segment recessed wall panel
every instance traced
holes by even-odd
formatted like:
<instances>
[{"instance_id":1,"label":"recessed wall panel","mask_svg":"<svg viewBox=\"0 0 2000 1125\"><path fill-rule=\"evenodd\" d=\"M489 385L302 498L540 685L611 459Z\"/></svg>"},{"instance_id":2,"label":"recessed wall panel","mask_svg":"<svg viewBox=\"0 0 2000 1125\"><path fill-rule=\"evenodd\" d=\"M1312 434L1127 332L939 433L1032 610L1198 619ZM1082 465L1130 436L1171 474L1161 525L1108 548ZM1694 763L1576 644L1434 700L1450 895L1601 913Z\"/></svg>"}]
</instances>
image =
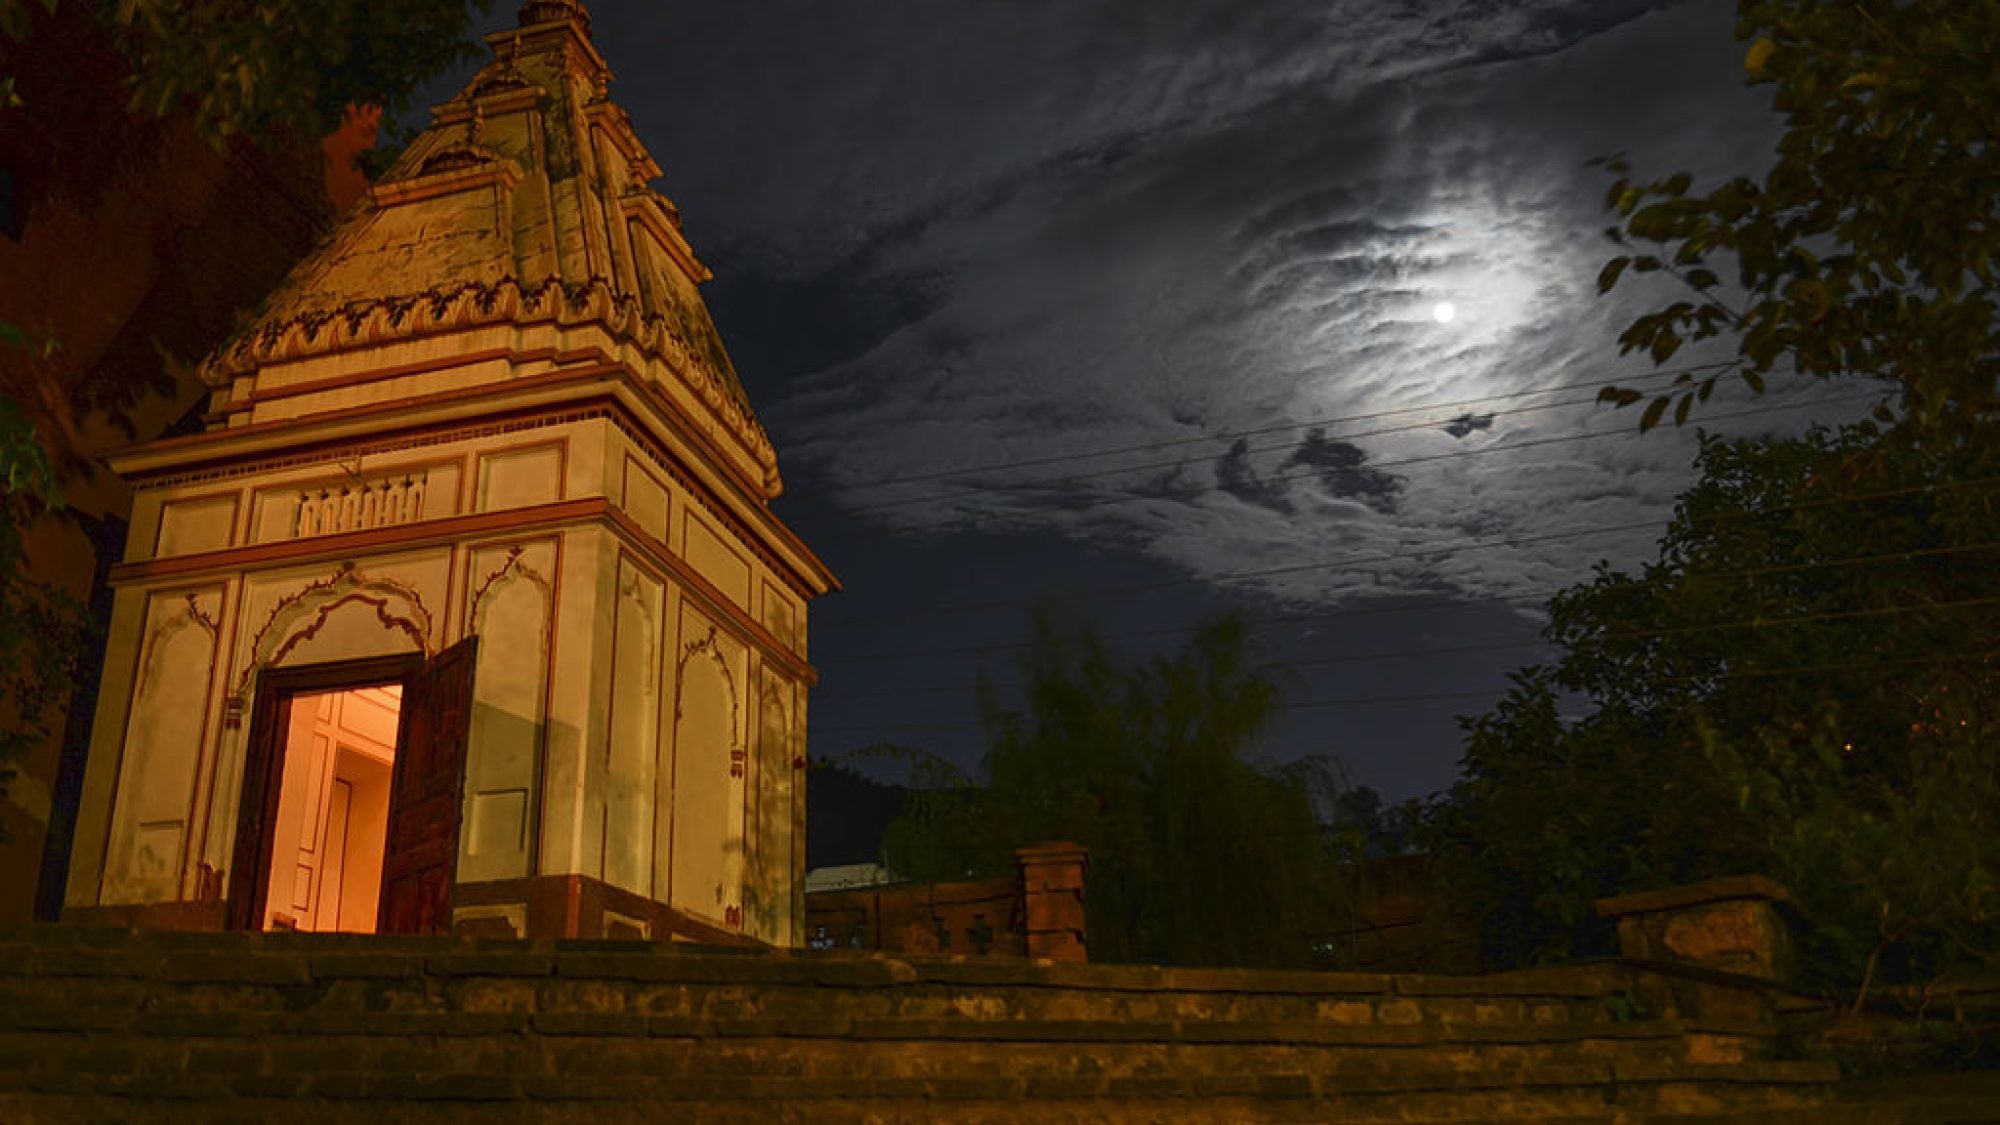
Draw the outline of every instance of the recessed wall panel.
<instances>
[{"instance_id":1,"label":"recessed wall panel","mask_svg":"<svg viewBox=\"0 0 2000 1125\"><path fill-rule=\"evenodd\" d=\"M546 726L547 689L552 655L558 548L552 539L477 548L469 556L466 632L480 637L465 782L465 806L458 875L460 883L529 875Z\"/></svg>"},{"instance_id":2,"label":"recessed wall panel","mask_svg":"<svg viewBox=\"0 0 2000 1125\"><path fill-rule=\"evenodd\" d=\"M495 511L554 502L562 498L563 474L563 447L559 442L488 453L479 458L475 508L479 511Z\"/></svg>"},{"instance_id":3,"label":"recessed wall panel","mask_svg":"<svg viewBox=\"0 0 2000 1125\"><path fill-rule=\"evenodd\" d=\"M653 880L654 824L658 738L661 702L661 636L664 584L622 556L619 560L603 795L605 804L604 878L608 883L644 894Z\"/></svg>"},{"instance_id":4,"label":"recessed wall panel","mask_svg":"<svg viewBox=\"0 0 2000 1125\"><path fill-rule=\"evenodd\" d=\"M156 557L166 557L226 549L231 545L238 501L237 493L169 502L162 507Z\"/></svg>"},{"instance_id":5,"label":"recessed wall panel","mask_svg":"<svg viewBox=\"0 0 2000 1125\"><path fill-rule=\"evenodd\" d=\"M111 846L103 879L101 901L108 904L165 901L178 897L185 833L203 741L216 656L217 624L222 598L220 587L202 590L154 593L148 599L112 819Z\"/></svg>"},{"instance_id":6,"label":"recessed wall panel","mask_svg":"<svg viewBox=\"0 0 2000 1125\"><path fill-rule=\"evenodd\" d=\"M743 608L748 609L751 584L751 570L744 558L727 545L722 535L703 519L688 511L684 523L684 554L688 562L705 578Z\"/></svg>"}]
</instances>

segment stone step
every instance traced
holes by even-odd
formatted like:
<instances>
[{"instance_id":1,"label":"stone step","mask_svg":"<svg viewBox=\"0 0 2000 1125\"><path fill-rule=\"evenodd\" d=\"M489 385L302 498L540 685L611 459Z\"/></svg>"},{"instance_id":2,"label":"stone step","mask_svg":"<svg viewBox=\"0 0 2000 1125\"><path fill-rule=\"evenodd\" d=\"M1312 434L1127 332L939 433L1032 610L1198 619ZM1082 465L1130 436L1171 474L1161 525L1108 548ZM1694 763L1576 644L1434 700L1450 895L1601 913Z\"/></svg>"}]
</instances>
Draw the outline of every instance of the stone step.
<instances>
[{"instance_id":1,"label":"stone step","mask_svg":"<svg viewBox=\"0 0 2000 1125\"><path fill-rule=\"evenodd\" d=\"M312 1006L409 1007L444 1000L469 1009L602 1010L606 994L616 991L620 1010L667 1016L810 1018L823 1013L827 989L843 992L843 1012L857 1018L950 1018L1095 1021L1160 1020L1310 1020L1354 1024L1427 1024L1614 1023L1635 1011L1625 979L1613 967L1459 977L928 960L909 961L862 954L818 953L745 955L622 943L458 943L352 935L231 935L255 952L249 957L207 935L169 935L207 940L120 945L117 931L99 931L74 944L0 947L0 1004L6 1003L11 980L32 991L50 980L103 1006L137 1008L168 991L200 1007L293 1007L304 994Z\"/></svg>"},{"instance_id":2,"label":"stone step","mask_svg":"<svg viewBox=\"0 0 2000 1125\"><path fill-rule=\"evenodd\" d=\"M1844 1082L1831 1099L1821 1106L1760 1116L1741 1111L1706 1114L1685 1120L1702 1125L1749 1125L1770 1120L1778 1125L1804 1125L1826 1121L1827 1125L1934 1125L2000 1122L2000 1071L1987 1070L1863 1078Z\"/></svg>"},{"instance_id":3,"label":"stone step","mask_svg":"<svg viewBox=\"0 0 2000 1125\"><path fill-rule=\"evenodd\" d=\"M1470 1075L1449 1071L1413 1071L1362 1078L1290 1073L1197 1076L1161 1075L1057 1079L990 1075L943 1078L627 1077L381 1072L339 1076L139 1074L109 1077L62 1075L32 1081L28 1090L49 1101L109 1096L152 1103L197 1102L250 1119L284 1121L287 1107L311 1105L324 1121L371 1120L413 1104L455 1107L481 1119L554 1121L689 1120L709 1123L803 1121L1063 1122L1145 1120L1203 1122L1318 1121L1676 1120L1725 1108L1759 1119L1821 1099L1832 1076L1813 1064L1765 1063L1727 1067L1536 1066L1505 1075ZM0 1110L37 1102L0 1090ZM525 1106L533 1116L508 1112Z\"/></svg>"},{"instance_id":4,"label":"stone step","mask_svg":"<svg viewBox=\"0 0 2000 1125\"><path fill-rule=\"evenodd\" d=\"M1454 1032L1331 1025L1117 1025L951 1021L690 1021L591 1015L522 1017L505 1013L207 1013L150 1010L125 1027L80 1033L81 1019L49 1019L0 1008L0 1061L35 1071L119 1069L231 1070L247 1042L275 1068L314 1073L423 1066L445 1072L463 1068L467 1059L508 1059L510 1067L546 1067L580 1075L789 1075L793 1077L953 1077L1003 1071L1019 1077L1132 1077L1168 1073L1207 1075L1292 1072L1365 1077L1409 1069L1479 1073L1539 1065L1609 1065L1635 1070L1662 1065L1726 1065L1751 1060L1761 1043L1752 1037L1691 1032L1677 1020L1615 1025L1594 1031L1556 1027L1474 1027ZM108 1056L97 1048L113 1041L121 1048Z\"/></svg>"},{"instance_id":5,"label":"stone step","mask_svg":"<svg viewBox=\"0 0 2000 1125\"><path fill-rule=\"evenodd\" d=\"M1634 1125L1692 1114L1778 1114L1829 1101L1838 1078L1830 1064L1757 1061L1772 1036L1768 1018L1641 1018L1645 980L1614 964L1469 978L903 959L861 954L729 953L649 944L476 942L349 935L174 934L46 930L0 937L0 1123L79 1120L423 1123L461 1119L561 1123L635 1119L713 1122L935 1122L1588 1121Z\"/></svg>"}]
</instances>

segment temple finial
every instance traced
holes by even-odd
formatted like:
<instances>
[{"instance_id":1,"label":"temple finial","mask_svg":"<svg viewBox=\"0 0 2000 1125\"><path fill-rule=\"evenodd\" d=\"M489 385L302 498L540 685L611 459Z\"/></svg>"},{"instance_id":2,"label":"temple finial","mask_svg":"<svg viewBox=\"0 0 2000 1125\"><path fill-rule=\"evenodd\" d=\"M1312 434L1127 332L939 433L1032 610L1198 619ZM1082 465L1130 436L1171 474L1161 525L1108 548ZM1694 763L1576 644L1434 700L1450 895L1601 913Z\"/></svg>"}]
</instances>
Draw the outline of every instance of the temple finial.
<instances>
[{"instance_id":1,"label":"temple finial","mask_svg":"<svg viewBox=\"0 0 2000 1125\"><path fill-rule=\"evenodd\" d=\"M518 11L518 26L527 27L539 24L563 21L571 22L587 40L590 36L590 18L587 10L581 0L526 0Z\"/></svg>"}]
</instances>

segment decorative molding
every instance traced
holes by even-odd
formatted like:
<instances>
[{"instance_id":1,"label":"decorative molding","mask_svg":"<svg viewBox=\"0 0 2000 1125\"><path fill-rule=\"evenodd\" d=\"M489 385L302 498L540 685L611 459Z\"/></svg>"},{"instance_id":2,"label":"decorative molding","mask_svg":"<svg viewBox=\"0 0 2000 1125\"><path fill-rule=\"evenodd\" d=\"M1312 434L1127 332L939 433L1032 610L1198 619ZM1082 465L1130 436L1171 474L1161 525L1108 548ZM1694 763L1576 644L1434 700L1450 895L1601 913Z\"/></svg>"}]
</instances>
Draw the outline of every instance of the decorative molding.
<instances>
[{"instance_id":1,"label":"decorative molding","mask_svg":"<svg viewBox=\"0 0 2000 1125\"><path fill-rule=\"evenodd\" d=\"M684 645L676 667L674 715L675 721L675 750L678 758L685 675L688 662L699 654L713 661L717 667L728 692L730 721L729 736L732 744L729 749L730 777L741 777L737 756L745 752L740 746L742 717L738 686L730 665L721 652L719 626L713 622L705 622L707 629L705 635Z\"/></svg>"},{"instance_id":2,"label":"decorative molding","mask_svg":"<svg viewBox=\"0 0 2000 1125\"><path fill-rule=\"evenodd\" d=\"M224 725L231 729L239 728L258 669L278 665L294 649L320 632L336 608L356 602L374 607L378 621L387 630L407 635L426 658L433 655L431 614L417 589L398 580L368 577L350 560L342 562L334 575L309 584L278 602L254 635L250 647L250 657L231 695L225 700ZM312 618L303 628L292 629L290 619L284 622L285 633L274 639L273 634L289 610L309 605ZM411 612L407 616L391 611L391 600L401 600Z\"/></svg>"},{"instance_id":3,"label":"decorative molding","mask_svg":"<svg viewBox=\"0 0 2000 1125\"><path fill-rule=\"evenodd\" d=\"M111 569L110 582L115 587L166 577L210 572L239 573L291 563L330 565L337 559L431 546L452 546L478 536L512 533L516 536L583 522L615 510L602 496L442 518L406 525L337 534L309 540L288 539L162 559L117 564Z\"/></svg>"},{"instance_id":4,"label":"decorative molding","mask_svg":"<svg viewBox=\"0 0 2000 1125\"><path fill-rule=\"evenodd\" d=\"M399 481L394 474L375 480L353 480L330 488L320 487L316 496L309 490L300 492L298 511L294 521L294 536L301 538L403 524L422 520L428 477L427 472L413 476L404 473Z\"/></svg>"},{"instance_id":5,"label":"decorative molding","mask_svg":"<svg viewBox=\"0 0 2000 1125\"><path fill-rule=\"evenodd\" d=\"M475 588L468 602L467 623L471 632L478 632L480 608L484 598L511 575L516 575L529 582L542 592L548 606L553 607L555 600L554 584L550 579L522 561L528 545L516 544L508 547L506 557L500 566L485 576ZM550 623L545 613L542 632L545 651L549 642Z\"/></svg>"},{"instance_id":6,"label":"decorative molding","mask_svg":"<svg viewBox=\"0 0 2000 1125\"><path fill-rule=\"evenodd\" d=\"M211 671L220 634L219 626L215 619L202 609L198 600L202 593L213 593L214 590L183 593L184 610L169 616L148 632L142 643L143 659L140 666L133 694L134 704L145 696L148 684L154 673L162 646L175 634L191 626L206 632L209 636Z\"/></svg>"},{"instance_id":7,"label":"decorative molding","mask_svg":"<svg viewBox=\"0 0 2000 1125\"><path fill-rule=\"evenodd\" d=\"M272 473L287 469L336 464L392 453L480 439L604 418L608 409L600 406L444 429L368 443L332 443L313 452L280 457L263 457L170 475L120 474L139 491Z\"/></svg>"},{"instance_id":8,"label":"decorative molding","mask_svg":"<svg viewBox=\"0 0 2000 1125\"><path fill-rule=\"evenodd\" d=\"M629 560L621 558L624 574L618 582L617 597L619 601L630 599L638 610L645 630L642 636L645 646L643 692L648 696L655 694L658 688L657 677L659 625L652 620L652 615L641 593L639 582L642 575L659 584L659 579L646 573L638 566L630 564Z\"/></svg>"},{"instance_id":9,"label":"decorative molding","mask_svg":"<svg viewBox=\"0 0 2000 1125\"><path fill-rule=\"evenodd\" d=\"M663 362L750 449L756 462L769 473L775 472L776 454L767 435L731 382L669 317L647 311L637 296L617 291L606 278L593 277L578 285L552 278L538 286L525 287L510 277L489 285L470 282L413 295L353 301L338 309L309 311L266 324L224 345L203 362L199 373L210 388L221 391L235 378L252 375L261 367L338 351L496 325L554 324L560 327L599 325L615 339L630 343L646 356Z\"/></svg>"},{"instance_id":10,"label":"decorative molding","mask_svg":"<svg viewBox=\"0 0 2000 1125\"><path fill-rule=\"evenodd\" d=\"M281 457L259 458L176 474L148 477L137 473L126 478L138 490L174 487L263 474L285 469L338 464L354 460L589 421L607 421L636 446L667 479L680 485L699 507L717 519L738 543L744 546L803 603L809 604L817 595L798 573L799 568L770 550L739 515L714 500L711 489L696 480L666 449L639 426L626 405L615 400L586 407L441 430L363 444L338 443L314 452ZM809 549L795 540L791 545L817 564Z\"/></svg>"},{"instance_id":11,"label":"decorative molding","mask_svg":"<svg viewBox=\"0 0 2000 1125\"><path fill-rule=\"evenodd\" d=\"M511 192L524 176L517 164L480 145L476 136L465 143L447 147L427 157L414 177L377 183L371 190L369 198L377 208L381 209L494 185L504 192Z\"/></svg>"}]
</instances>

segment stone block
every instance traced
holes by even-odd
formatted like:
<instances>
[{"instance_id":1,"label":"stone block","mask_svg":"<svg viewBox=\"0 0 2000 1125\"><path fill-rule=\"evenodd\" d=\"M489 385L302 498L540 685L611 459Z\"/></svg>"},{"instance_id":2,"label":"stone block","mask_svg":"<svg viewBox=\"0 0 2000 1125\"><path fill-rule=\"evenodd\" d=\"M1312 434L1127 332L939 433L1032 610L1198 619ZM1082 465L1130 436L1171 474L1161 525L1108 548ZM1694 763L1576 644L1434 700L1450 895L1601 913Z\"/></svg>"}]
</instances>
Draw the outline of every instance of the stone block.
<instances>
[{"instance_id":1,"label":"stone block","mask_svg":"<svg viewBox=\"0 0 2000 1125\"><path fill-rule=\"evenodd\" d=\"M1319 1018L1346 1025L1366 1025L1374 1020L1374 1006L1366 1002L1351 1000L1343 1000L1327 1003L1323 1002L1319 1008Z\"/></svg>"},{"instance_id":2,"label":"stone block","mask_svg":"<svg viewBox=\"0 0 2000 1125\"><path fill-rule=\"evenodd\" d=\"M189 1073L208 1074L256 1074L264 1069L267 1053L259 1046L232 1041L196 1043L185 1051L183 1065Z\"/></svg>"},{"instance_id":3,"label":"stone block","mask_svg":"<svg viewBox=\"0 0 2000 1125\"><path fill-rule=\"evenodd\" d=\"M163 979L178 982L239 982L259 984L308 984L312 978L306 957L299 954L285 954L266 951L250 956L225 952L189 952L176 953L166 958L159 974Z\"/></svg>"},{"instance_id":4,"label":"stone block","mask_svg":"<svg viewBox=\"0 0 2000 1125\"><path fill-rule=\"evenodd\" d=\"M35 950L32 964L35 975L51 977L79 976L84 977L151 977L157 975L164 961L164 955L155 949L122 945L111 947L79 945L72 947L43 947Z\"/></svg>"},{"instance_id":5,"label":"stone block","mask_svg":"<svg viewBox=\"0 0 2000 1125\"><path fill-rule=\"evenodd\" d=\"M838 988L874 988L913 983L919 979L919 971L906 961L887 958L831 958L805 961L807 978L812 984ZM926 966L925 976L929 979L962 979L963 970L971 969L975 978L979 970L990 966L951 965L948 971L941 971L937 966Z\"/></svg>"},{"instance_id":6,"label":"stone block","mask_svg":"<svg viewBox=\"0 0 2000 1125\"><path fill-rule=\"evenodd\" d=\"M0 1009L0 1030L71 1032L115 1031L129 1028L137 1019L137 1012L131 1008L78 1005L64 1002L59 995L37 1002L13 1004Z\"/></svg>"},{"instance_id":7,"label":"stone block","mask_svg":"<svg viewBox=\"0 0 2000 1125\"><path fill-rule=\"evenodd\" d=\"M936 1100L959 1101L1015 1101L1021 1096L1022 1084L1020 1080L1007 1075L989 1074L927 1079L925 1083L929 1097Z\"/></svg>"},{"instance_id":8,"label":"stone block","mask_svg":"<svg viewBox=\"0 0 2000 1125\"><path fill-rule=\"evenodd\" d=\"M578 1013L539 1013L532 1016L530 1025L537 1034L556 1036L643 1036L649 1033L650 1017L637 1013L582 1012Z\"/></svg>"},{"instance_id":9,"label":"stone block","mask_svg":"<svg viewBox=\"0 0 2000 1125\"><path fill-rule=\"evenodd\" d=\"M1599 900L1595 905L1598 915L1617 924L1621 955L1632 959L1688 962L1708 968L1771 980L1787 979L1794 959L1792 936L1786 912L1792 908L1784 888L1760 875L1740 875Z\"/></svg>"},{"instance_id":10,"label":"stone block","mask_svg":"<svg viewBox=\"0 0 2000 1125\"><path fill-rule=\"evenodd\" d=\"M547 976L554 972L556 955L548 953L528 952L477 951L440 954L425 958L426 971L439 976L532 977Z\"/></svg>"},{"instance_id":11,"label":"stone block","mask_svg":"<svg viewBox=\"0 0 2000 1125\"><path fill-rule=\"evenodd\" d=\"M361 978L366 979L393 979L422 977L426 963L421 956L405 953L351 950L310 954L307 959L308 972L315 979Z\"/></svg>"},{"instance_id":12,"label":"stone block","mask_svg":"<svg viewBox=\"0 0 2000 1125\"><path fill-rule=\"evenodd\" d=\"M560 1075L669 1076L681 1073L684 1054L673 1049L673 1045L652 1039L622 1038L613 1040L563 1037L542 1040L539 1050L551 1070Z\"/></svg>"},{"instance_id":13,"label":"stone block","mask_svg":"<svg viewBox=\"0 0 2000 1125\"><path fill-rule=\"evenodd\" d=\"M369 1076L363 1087L368 1097L413 1101L498 1102L516 1100L524 1095L519 1075L503 1074L437 1074L411 1072L407 1073L376 1073Z\"/></svg>"},{"instance_id":14,"label":"stone block","mask_svg":"<svg viewBox=\"0 0 2000 1125\"><path fill-rule=\"evenodd\" d=\"M1399 1026L1421 1024L1424 1019L1424 1014L1420 1005L1414 1000L1403 999L1383 1002L1376 1008L1376 1019L1384 1025Z\"/></svg>"},{"instance_id":15,"label":"stone block","mask_svg":"<svg viewBox=\"0 0 2000 1125\"><path fill-rule=\"evenodd\" d=\"M1305 1074L1281 1074L1258 1075L1256 1082L1255 1096L1264 1099L1284 1100L1311 1098L1316 1094L1312 1076Z\"/></svg>"},{"instance_id":16,"label":"stone block","mask_svg":"<svg viewBox=\"0 0 2000 1125\"><path fill-rule=\"evenodd\" d=\"M650 1099L658 1092L658 1081L644 1077L608 1075L593 1075L583 1078L566 1075L528 1075L521 1078L524 1097L537 1101L638 1101Z\"/></svg>"},{"instance_id":17,"label":"stone block","mask_svg":"<svg viewBox=\"0 0 2000 1125\"><path fill-rule=\"evenodd\" d=\"M241 1097L261 1099L290 1099L298 1096L306 1084L306 1079L300 1073L276 1072L267 1074L251 1073L234 1073L224 1076L223 1083L233 1093Z\"/></svg>"},{"instance_id":18,"label":"stone block","mask_svg":"<svg viewBox=\"0 0 2000 1125\"><path fill-rule=\"evenodd\" d=\"M1108 1097L1135 1099L1187 1097L1193 1093L1191 1082L1184 1078L1172 1075L1126 1075L1106 1078L1106 1093Z\"/></svg>"},{"instance_id":19,"label":"stone block","mask_svg":"<svg viewBox=\"0 0 2000 1125\"><path fill-rule=\"evenodd\" d=\"M1036 1101L1077 1099L1102 1097L1106 1092L1108 1082L1102 1075L1038 1075L1026 1077L1023 1081L1024 1094L1028 1099Z\"/></svg>"}]
</instances>

